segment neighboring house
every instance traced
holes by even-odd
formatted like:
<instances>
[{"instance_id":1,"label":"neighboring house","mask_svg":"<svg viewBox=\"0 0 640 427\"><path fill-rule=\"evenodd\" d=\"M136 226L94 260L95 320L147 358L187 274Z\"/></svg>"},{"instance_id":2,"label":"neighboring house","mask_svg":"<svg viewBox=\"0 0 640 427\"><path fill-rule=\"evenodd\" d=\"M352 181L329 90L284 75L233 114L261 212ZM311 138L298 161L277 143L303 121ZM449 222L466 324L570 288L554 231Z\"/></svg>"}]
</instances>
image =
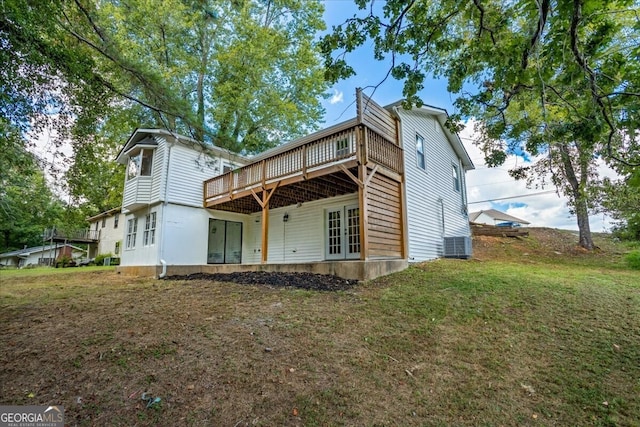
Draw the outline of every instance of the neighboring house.
<instances>
[{"instance_id":1,"label":"neighboring house","mask_svg":"<svg viewBox=\"0 0 640 427\"><path fill-rule=\"evenodd\" d=\"M492 225L501 225L505 224L519 226L529 225L530 222L523 220L494 209L490 209L469 213L469 221L473 223Z\"/></svg>"},{"instance_id":2,"label":"neighboring house","mask_svg":"<svg viewBox=\"0 0 640 427\"><path fill-rule=\"evenodd\" d=\"M0 254L0 265L7 266L18 267L18 268L31 265L53 265L53 260L58 260L65 256L75 259L79 258L85 255L85 251L81 248L71 245L49 245L26 248L19 250L4 253Z\"/></svg>"},{"instance_id":3,"label":"neighboring house","mask_svg":"<svg viewBox=\"0 0 640 427\"><path fill-rule=\"evenodd\" d=\"M138 274L169 275L195 272L251 270L306 271L336 274L343 277L367 279L405 268L409 263L445 256L446 238L469 239L470 231L466 205L466 173L473 165L459 138L444 127L447 116L446 110L426 106L405 111L399 103L382 108L357 90L358 117L247 159L214 147L205 150L197 141L163 130L138 128L129 139L116 159L128 167L122 206L124 233L120 271Z\"/></svg>"},{"instance_id":4,"label":"neighboring house","mask_svg":"<svg viewBox=\"0 0 640 427\"><path fill-rule=\"evenodd\" d=\"M116 257L120 257L122 252L123 224L121 221L121 208L119 207L100 213L87 219L90 225L90 230L98 236L98 240L97 244L90 245L89 258L94 258L98 255L103 255L110 254Z\"/></svg>"}]
</instances>

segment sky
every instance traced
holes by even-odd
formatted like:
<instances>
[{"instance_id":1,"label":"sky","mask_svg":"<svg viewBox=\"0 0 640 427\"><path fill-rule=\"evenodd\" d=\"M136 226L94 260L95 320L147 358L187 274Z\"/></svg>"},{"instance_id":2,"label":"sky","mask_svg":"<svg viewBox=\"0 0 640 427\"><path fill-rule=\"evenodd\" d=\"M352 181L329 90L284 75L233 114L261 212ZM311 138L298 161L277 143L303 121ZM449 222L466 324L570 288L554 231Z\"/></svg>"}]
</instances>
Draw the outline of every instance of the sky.
<instances>
[{"instance_id":1,"label":"sky","mask_svg":"<svg viewBox=\"0 0 640 427\"><path fill-rule=\"evenodd\" d=\"M466 127L459 135L475 166L474 170L468 171L466 176L469 206L469 212L491 209L496 209L529 222L535 227L548 227L574 230L578 229L575 216L571 214L565 197L556 194L554 186L548 184L542 188L527 188L526 182L513 180L508 174L508 170L515 165L521 165L527 161L522 157L513 155L499 168L488 168L483 161L483 154L473 143L475 139L472 123L468 123ZM376 61L373 57L371 42L346 57L346 61L356 70L356 75L333 85L330 90L331 97L323 102L326 112L324 126L328 127L339 122L355 117L355 91L357 87L362 87L365 94L372 97L379 104L386 105L402 99L402 83L390 77L382 83L374 92L372 87L383 81L388 70L390 63ZM455 112L453 104L455 96L447 91L447 80L428 79L425 83L425 87L419 94L422 100L426 104L445 109L450 113ZM361 17L366 11L358 11L352 0L324 0L325 12L324 16L329 32L332 25L338 25L356 14ZM590 216L591 231L596 232L610 231L612 226L610 218L602 214ZM600 164L598 169L602 176L615 177L615 173L604 164ZM380 6L384 3L379 1Z\"/></svg>"}]
</instances>

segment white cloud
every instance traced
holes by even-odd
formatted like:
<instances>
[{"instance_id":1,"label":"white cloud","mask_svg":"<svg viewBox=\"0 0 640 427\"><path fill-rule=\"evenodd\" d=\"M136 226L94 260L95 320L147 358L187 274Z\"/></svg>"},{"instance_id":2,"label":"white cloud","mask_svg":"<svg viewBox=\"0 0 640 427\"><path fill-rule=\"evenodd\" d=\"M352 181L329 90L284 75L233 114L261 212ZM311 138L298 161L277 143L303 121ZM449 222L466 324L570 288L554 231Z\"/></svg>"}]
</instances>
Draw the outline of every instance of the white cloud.
<instances>
[{"instance_id":1,"label":"white cloud","mask_svg":"<svg viewBox=\"0 0 640 427\"><path fill-rule=\"evenodd\" d=\"M550 184L537 188L527 188L525 181L516 181L508 175L508 170L516 165L521 165L527 162L523 157L512 155L508 157L506 162L498 168L488 168L485 164L483 159L484 155L478 147L472 143L475 139L472 122L459 134L477 169L466 172L469 206L470 212L493 208L530 222L532 227L548 227L574 230L578 229L576 217L570 213L566 197L560 196L554 192L542 194L534 194L556 189ZM611 226L610 219L601 214L590 216L591 230L595 232L610 230ZM601 161L598 165L598 170L601 176L615 177L615 173ZM495 200L507 197L507 200Z\"/></svg>"},{"instance_id":2,"label":"white cloud","mask_svg":"<svg viewBox=\"0 0 640 427\"><path fill-rule=\"evenodd\" d=\"M330 104L333 105L343 102L344 94L343 92L336 89L333 89L333 94L329 101Z\"/></svg>"}]
</instances>

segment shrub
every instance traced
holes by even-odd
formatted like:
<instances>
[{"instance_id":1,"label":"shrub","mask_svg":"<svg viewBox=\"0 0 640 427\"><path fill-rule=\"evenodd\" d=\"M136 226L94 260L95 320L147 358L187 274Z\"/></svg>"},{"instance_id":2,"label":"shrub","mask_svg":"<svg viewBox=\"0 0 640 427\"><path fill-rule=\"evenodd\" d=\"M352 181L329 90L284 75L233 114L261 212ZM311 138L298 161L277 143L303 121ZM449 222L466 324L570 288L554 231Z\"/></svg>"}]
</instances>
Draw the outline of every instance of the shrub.
<instances>
[{"instance_id":1,"label":"shrub","mask_svg":"<svg viewBox=\"0 0 640 427\"><path fill-rule=\"evenodd\" d=\"M627 264L633 269L635 269L640 270L640 250L634 250L627 254L625 257Z\"/></svg>"},{"instance_id":2,"label":"shrub","mask_svg":"<svg viewBox=\"0 0 640 427\"><path fill-rule=\"evenodd\" d=\"M114 256L110 253L105 253L107 254L100 254L95 257L94 261L95 265L100 266L104 265L104 259L113 257Z\"/></svg>"}]
</instances>

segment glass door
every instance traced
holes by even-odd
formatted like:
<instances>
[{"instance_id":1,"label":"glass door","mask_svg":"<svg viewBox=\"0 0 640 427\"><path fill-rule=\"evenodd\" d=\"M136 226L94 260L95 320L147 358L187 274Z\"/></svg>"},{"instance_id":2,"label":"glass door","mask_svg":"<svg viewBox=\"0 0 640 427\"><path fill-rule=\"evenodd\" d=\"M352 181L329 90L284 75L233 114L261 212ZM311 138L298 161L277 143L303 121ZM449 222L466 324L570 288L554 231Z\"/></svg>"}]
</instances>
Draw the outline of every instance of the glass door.
<instances>
[{"instance_id":1,"label":"glass door","mask_svg":"<svg viewBox=\"0 0 640 427\"><path fill-rule=\"evenodd\" d=\"M325 218L326 234L326 248L325 255L327 260L352 259L360 259L360 223L359 208L357 205L349 206L331 209L326 210Z\"/></svg>"},{"instance_id":2,"label":"glass door","mask_svg":"<svg viewBox=\"0 0 640 427\"><path fill-rule=\"evenodd\" d=\"M242 251L242 223L215 219L209 219L207 263L211 264L236 263L241 263Z\"/></svg>"}]
</instances>

